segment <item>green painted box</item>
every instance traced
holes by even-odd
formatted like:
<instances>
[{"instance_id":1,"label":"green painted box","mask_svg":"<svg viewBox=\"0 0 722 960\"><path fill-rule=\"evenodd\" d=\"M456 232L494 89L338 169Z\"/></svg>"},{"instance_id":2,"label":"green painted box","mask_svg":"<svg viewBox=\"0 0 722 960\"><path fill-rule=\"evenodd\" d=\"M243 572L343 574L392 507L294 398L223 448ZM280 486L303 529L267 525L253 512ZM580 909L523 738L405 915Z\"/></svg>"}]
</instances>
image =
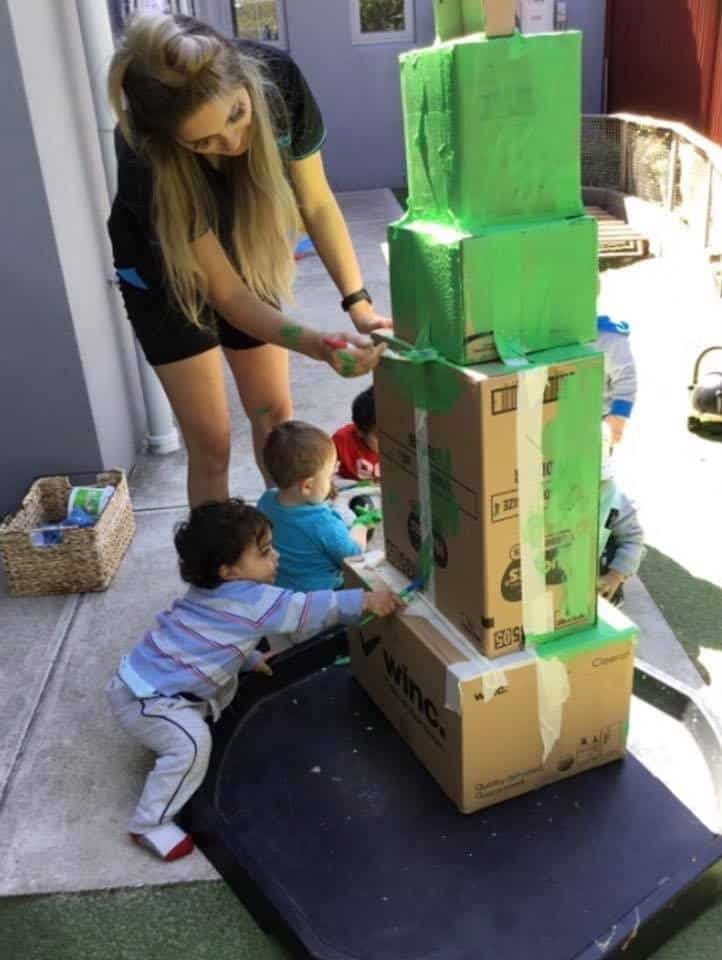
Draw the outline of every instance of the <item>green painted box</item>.
<instances>
[{"instance_id":1,"label":"green painted box","mask_svg":"<svg viewBox=\"0 0 722 960\"><path fill-rule=\"evenodd\" d=\"M597 253L597 224L593 217L585 216L493 229L474 235L440 224L406 218L388 227L392 306L395 334L408 343L434 347L444 358L459 364L474 364L501 356L505 359L538 351L596 339Z\"/></svg>"},{"instance_id":2,"label":"green painted box","mask_svg":"<svg viewBox=\"0 0 722 960\"><path fill-rule=\"evenodd\" d=\"M404 54L400 57L410 215L449 224L474 232L495 224L580 215L582 211L580 162L581 120L581 33L563 32L553 34L487 39L485 34L475 34Z\"/></svg>"}]
</instances>

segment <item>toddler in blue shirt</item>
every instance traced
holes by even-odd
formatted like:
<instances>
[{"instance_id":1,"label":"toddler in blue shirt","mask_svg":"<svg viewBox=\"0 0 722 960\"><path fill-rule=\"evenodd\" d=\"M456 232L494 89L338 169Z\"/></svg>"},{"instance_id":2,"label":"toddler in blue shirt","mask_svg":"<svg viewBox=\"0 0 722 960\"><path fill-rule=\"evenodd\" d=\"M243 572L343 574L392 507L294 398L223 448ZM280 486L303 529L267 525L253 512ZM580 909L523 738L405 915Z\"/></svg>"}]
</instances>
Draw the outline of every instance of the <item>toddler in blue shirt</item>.
<instances>
[{"instance_id":1,"label":"toddler in blue shirt","mask_svg":"<svg viewBox=\"0 0 722 960\"><path fill-rule=\"evenodd\" d=\"M336 448L330 436L312 425L299 421L289 421L273 428L264 445L264 464L276 487L265 492L258 502L258 509L273 522L273 545L280 555L276 584L284 588L305 591L340 588L343 582L342 566L344 559L362 554L367 542L368 528L359 524L348 528L340 514L333 509L327 501L333 490L332 479L337 463Z\"/></svg>"}]
</instances>

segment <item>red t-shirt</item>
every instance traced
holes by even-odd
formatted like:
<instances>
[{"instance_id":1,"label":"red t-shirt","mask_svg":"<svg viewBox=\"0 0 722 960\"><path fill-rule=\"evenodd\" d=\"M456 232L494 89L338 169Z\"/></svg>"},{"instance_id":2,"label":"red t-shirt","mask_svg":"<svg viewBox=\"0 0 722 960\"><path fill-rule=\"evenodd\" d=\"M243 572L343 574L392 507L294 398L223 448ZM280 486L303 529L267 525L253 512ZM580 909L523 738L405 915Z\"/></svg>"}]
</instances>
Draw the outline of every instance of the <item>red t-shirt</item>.
<instances>
[{"instance_id":1,"label":"red t-shirt","mask_svg":"<svg viewBox=\"0 0 722 960\"><path fill-rule=\"evenodd\" d=\"M368 447L360 435L354 423L349 423L337 431L333 436L339 462L339 476L348 479L364 480L369 479L380 480L380 466L379 455Z\"/></svg>"}]
</instances>

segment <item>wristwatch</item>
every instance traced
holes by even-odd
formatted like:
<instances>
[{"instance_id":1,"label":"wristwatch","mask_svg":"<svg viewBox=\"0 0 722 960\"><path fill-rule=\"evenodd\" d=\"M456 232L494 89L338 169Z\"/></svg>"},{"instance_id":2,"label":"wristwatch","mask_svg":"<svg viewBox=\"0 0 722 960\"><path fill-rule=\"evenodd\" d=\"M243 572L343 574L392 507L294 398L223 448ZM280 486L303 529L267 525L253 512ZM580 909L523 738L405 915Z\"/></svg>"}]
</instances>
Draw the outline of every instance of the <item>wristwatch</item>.
<instances>
[{"instance_id":1,"label":"wristwatch","mask_svg":"<svg viewBox=\"0 0 722 960\"><path fill-rule=\"evenodd\" d=\"M372 298L366 288L362 288L345 296L341 302L341 308L347 313L352 305L365 299L369 304L373 303Z\"/></svg>"}]
</instances>

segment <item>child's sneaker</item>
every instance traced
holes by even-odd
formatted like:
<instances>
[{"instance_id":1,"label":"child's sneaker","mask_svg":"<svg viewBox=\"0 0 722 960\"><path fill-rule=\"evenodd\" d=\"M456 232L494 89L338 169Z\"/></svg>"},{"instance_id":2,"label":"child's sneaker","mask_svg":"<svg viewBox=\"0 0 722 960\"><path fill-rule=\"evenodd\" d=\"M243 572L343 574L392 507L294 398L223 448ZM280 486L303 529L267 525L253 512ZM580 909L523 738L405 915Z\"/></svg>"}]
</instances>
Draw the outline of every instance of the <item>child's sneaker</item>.
<instances>
[{"instance_id":1,"label":"child's sneaker","mask_svg":"<svg viewBox=\"0 0 722 960\"><path fill-rule=\"evenodd\" d=\"M135 843L150 850L166 862L171 862L179 859L191 853L194 849L194 842L192 837L172 823L149 829L146 833L130 833L130 836Z\"/></svg>"}]
</instances>

